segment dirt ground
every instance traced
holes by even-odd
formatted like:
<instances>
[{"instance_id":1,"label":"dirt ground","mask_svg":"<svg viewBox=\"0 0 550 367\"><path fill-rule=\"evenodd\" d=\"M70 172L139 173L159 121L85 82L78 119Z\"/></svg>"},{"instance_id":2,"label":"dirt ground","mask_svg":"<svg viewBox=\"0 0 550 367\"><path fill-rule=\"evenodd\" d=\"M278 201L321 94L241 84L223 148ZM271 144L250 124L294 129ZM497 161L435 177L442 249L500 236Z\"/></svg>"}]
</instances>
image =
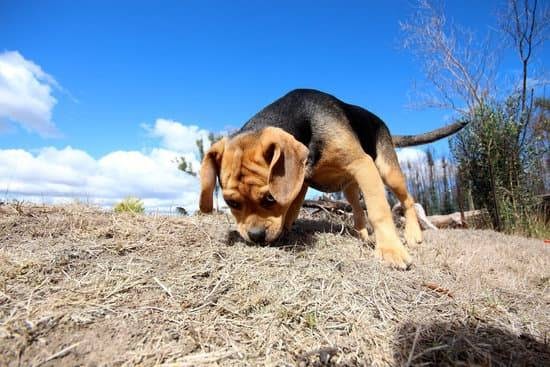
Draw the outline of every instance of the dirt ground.
<instances>
[{"instance_id":1,"label":"dirt ground","mask_svg":"<svg viewBox=\"0 0 550 367\"><path fill-rule=\"evenodd\" d=\"M0 366L119 366L123 365L228 366L318 366L482 365L511 366L550 366L550 246L541 241L476 230L442 230L425 232L425 243L411 251L416 263L410 271L396 271L381 264L373 255L374 251L352 235L352 229L332 218L301 218L292 232L270 247L247 245L232 232L232 219L224 214L183 217L115 214L80 205L56 207L9 204L0 206Z\"/></svg>"}]
</instances>

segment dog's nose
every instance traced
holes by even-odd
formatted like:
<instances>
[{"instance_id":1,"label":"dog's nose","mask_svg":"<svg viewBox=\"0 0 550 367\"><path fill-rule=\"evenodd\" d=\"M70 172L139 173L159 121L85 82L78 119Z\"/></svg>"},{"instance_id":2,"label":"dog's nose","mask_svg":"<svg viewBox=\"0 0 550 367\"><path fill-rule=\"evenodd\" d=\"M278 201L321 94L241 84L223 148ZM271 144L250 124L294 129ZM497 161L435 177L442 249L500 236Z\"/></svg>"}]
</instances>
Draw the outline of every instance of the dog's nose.
<instances>
[{"instance_id":1,"label":"dog's nose","mask_svg":"<svg viewBox=\"0 0 550 367\"><path fill-rule=\"evenodd\" d=\"M249 230L248 231L248 235L251 240L255 242L262 242L265 240L266 232L264 227L253 227Z\"/></svg>"}]
</instances>

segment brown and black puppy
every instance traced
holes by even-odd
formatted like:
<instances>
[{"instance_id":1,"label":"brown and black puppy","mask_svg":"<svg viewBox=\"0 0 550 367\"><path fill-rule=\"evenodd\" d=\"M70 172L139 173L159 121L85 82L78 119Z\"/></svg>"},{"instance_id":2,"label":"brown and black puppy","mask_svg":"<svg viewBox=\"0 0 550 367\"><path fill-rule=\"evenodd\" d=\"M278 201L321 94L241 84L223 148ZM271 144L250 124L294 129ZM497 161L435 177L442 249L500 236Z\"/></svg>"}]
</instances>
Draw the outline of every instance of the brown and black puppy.
<instances>
[{"instance_id":1,"label":"brown and black puppy","mask_svg":"<svg viewBox=\"0 0 550 367\"><path fill-rule=\"evenodd\" d=\"M300 89L293 91L266 107L248 121L239 131L213 144L203 160L200 174L201 182L200 211L211 212L215 182L219 180L224 199L235 217L240 235L246 240L256 242L270 242L278 238L284 229L290 229L297 217L308 187L327 192L343 191L353 210L355 228L365 241L369 240L365 213L360 204L360 195L363 194L369 217L374 229L377 255L392 266L403 269L411 263L411 258L398 236L384 190L384 183L394 192L403 206L406 220L404 236L409 246L422 242L422 235L413 206L414 201L407 190L406 183L393 146L408 146L430 142L458 131L464 125L455 125L417 136L392 137L383 121L363 108L345 103L328 94L313 90Z\"/></svg>"}]
</instances>

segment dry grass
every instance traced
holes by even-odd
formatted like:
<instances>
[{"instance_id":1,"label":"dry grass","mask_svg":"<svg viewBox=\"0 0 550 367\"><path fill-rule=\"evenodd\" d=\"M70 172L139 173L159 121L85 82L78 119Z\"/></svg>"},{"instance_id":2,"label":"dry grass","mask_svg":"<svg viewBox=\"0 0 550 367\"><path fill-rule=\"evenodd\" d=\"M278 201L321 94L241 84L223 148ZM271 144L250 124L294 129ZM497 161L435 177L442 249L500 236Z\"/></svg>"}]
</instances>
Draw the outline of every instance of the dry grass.
<instances>
[{"instance_id":1,"label":"dry grass","mask_svg":"<svg viewBox=\"0 0 550 367\"><path fill-rule=\"evenodd\" d=\"M46 207L4 205L0 207L0 365L51 366L56 365L220 365L370 365L381 366L408 365L550 365L550 247L542 241L504 235L489 231L446 230L427 232L425 244L412 250L416 265L408 272L390 270L373 258L373 250L349 234L349 228L328 219L302 219L295 230L273 247L249 246L230 233L231 219L225 215L180 217L113 214L82 206Z\"/></svg>"}]
</instances>

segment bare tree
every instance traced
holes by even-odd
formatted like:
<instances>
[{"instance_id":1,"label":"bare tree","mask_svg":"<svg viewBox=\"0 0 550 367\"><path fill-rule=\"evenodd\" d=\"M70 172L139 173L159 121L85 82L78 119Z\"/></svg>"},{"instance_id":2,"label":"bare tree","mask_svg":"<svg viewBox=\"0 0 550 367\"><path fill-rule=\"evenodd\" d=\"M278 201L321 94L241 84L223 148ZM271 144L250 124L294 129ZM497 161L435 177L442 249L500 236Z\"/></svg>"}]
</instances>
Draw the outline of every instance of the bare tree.
<instances>
[{"instance_id":1,"label":"bare tree","mask_svg":"<svg viewBox=\"0 0 550 367\"><path fill-rule=\"evenodd\" d=\"M527 105L528 89L527 85L529 64L535 49L539 47L550 36L550 10L547 6L542 9L537 0L507 0L507 7L499 16L499 24L504 33L517 52L522 64L521 107L521 111L525 112Z\"/></svg>"},{"instance_id":2,"label":"bare tree","mask_svg":"<svg viewBox=\"0 0 550 367\"><path fill-rule=\"evenodd\" d=\"M453 207L451 196L451 187L449 181L449 170L450 172L448 161L444 155L441 160L442 170L442 202L440 203L442 212L444 214L448 214L452 212L454 208Z\"/></svg>"},{"instance_id":3,"label":"bare tree","mask_svg":"<svg viewBox=\"0 0 550 367\"><path fill-rule=\"evenodd\" d=\"M488 208L495 229L513 230L536 222L531 219L537 185L542 178L531 168L544 157L544 149L539 149L537 131L529 124L534 119L531 113L535 94L533 89L528 89L529 68L536 50L548 38L550 19L547 9L543 9L537 0L507 0L505 10L500 15L499 21L501 28L520 58L523 72L521 87L508 96L499 95L495 91L497 48L493 46L488 37L482 42L477 41L474 33L449 22L441 8L429 0L419 0L416 12L400 26L404 32L404 46L412 51L421 61L427 80L435 94L427 101L427 105L451 109L458 113L457 119L469 123L467 127L451 139L451 150L459 166L461 184L470 186L475 206ZM532 233L536 228L526 227L527 232Z\"/></svg>"},{"instance_id":4,"label":"bare tree","mask_svg":"<svg viewBox=\"0 0 550 367\"><path fill-rule=\"evenodd\" d=\"M520 117L519 128L517 132L518 139L520 143L520 149L525 145L527 136L533 131L529 127L534 99L532 89L530 92L527 84L530 73L529 67L534 53L549 37L550 29L550 8L541 6L537 0L507 0L507 6L504 11L499 14L499 23L501 28L506 36L506 40L511 44L517 53L521 61L522 69L520 94L521 98ZM528 102L529 93L530 97Z\"/></svg>"},{"instance_id":5,"label":"bare tree","mask_svg":"<svg viewBox=\"0 0 550 367\"><path fill-rule=\"evenodd\" d=\"M430 204L429 206L431 210L431 212L436 213L440 213L440 206L437 195L436 190L435 163L434 156L434 151L429 147L425 149L426 157L426 162L428 166L428 200Z\"/></svg>"},{"instance_id":6,"label":"bare tree","mask_svg":"<svg viewBox=\"0 0 550 367\"><path fill-rule=\"evenodd\" d=\"M427 79L434 89L435 93L421 96L426 106L451 109L461 114L468 114L477 107L485 103L493 87L494 75L497 55L494 47L489 47L490 41L489 37L480 43L476 39L473 32L448 22L446 17L441 7L428 0L419 0L415 13L406 21L400 23L404 36L404 47L410 50L420 61Z\"/></svg>"}]
</instances>

